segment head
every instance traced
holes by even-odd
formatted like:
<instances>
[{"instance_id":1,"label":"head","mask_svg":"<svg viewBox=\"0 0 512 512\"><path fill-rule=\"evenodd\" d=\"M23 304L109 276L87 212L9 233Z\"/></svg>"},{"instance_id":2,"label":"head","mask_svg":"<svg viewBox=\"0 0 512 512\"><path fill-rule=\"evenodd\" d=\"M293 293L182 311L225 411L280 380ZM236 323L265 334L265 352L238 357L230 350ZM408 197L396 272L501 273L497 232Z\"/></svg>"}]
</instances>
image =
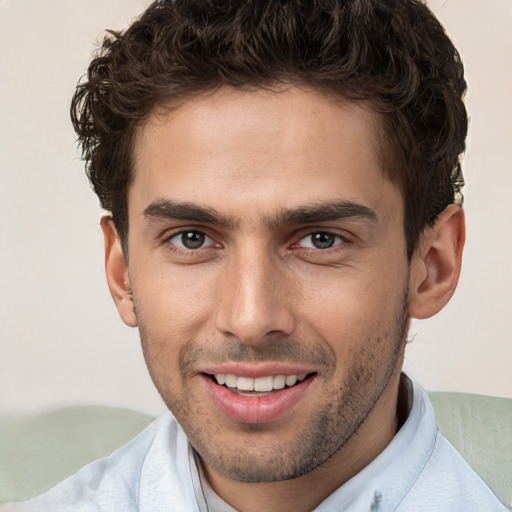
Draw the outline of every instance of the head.
<instances>
[{"instance_id":1,"label":"head","mask_svg":"<svg viewBox=\"0 0 512 512\"><path fill-rule=\"evenodd\" d=\"M330 465L342 471L369 462L395 432L397 390L409 318L430 316L442 308L455 290L464 235L461 209L452 204L461 184L459 156L464 146L466 118L462 99L465 86L458 55L437 21L423 4L414 0L297 2L283 1L191 1L155 2L130 28L105 40L73 100L73 116L94 188L113 219L104 218L107 279L124 323L139 327L146 361L156 386L202 458L209 475L248 482L268 482L292 479Z\"/></svg>"},{"instance_id":2,"label":"head","mask_svg":"<svg viewBox=\"0 0 512 512\"><path fill-rule=\"evenodd\" d=\"M409 258L416 247L423 227L434 223L438 215L459 195L463 182L459 158L465 146L468 119L462 99L466 86L459 54L432 13L420 0L392 0L384 2L361 0L302 2L276 1L157 1L124 32L110 32L90 65L87 77L78 87L72 103L72 118L82 149L90 180L103 208L110 213L125 247L129 229L127 214L127 191L133 179L133 143L137 127L143 124L157 105L176 105L188 98L227 85L238 89L273 88L281 84L305 86L333 96L363 102L382 115L380 147L384 173L400 189L405 206L404 225Z\"/></svg>"}]
</instances>

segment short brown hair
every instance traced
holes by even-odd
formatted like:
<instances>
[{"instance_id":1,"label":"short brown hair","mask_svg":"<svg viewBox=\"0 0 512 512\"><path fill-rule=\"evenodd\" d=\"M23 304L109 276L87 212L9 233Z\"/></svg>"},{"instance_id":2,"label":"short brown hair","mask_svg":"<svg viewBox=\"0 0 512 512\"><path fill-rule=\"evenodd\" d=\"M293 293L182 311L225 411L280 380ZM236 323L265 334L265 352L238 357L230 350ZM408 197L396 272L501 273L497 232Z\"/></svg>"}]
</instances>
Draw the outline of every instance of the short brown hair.
<instances>
[{"instance_id":1,"label":"short brown hair","mask_svg":"<svg viewBox=\"0 0 512 512\"><path fill-rule=\"evenodd\" d=\"M126 242L128 230L127 189L132 179L132 154L135 128L145 121L154 107L163 103L227 85L237 88L269 87L278 84L293 84L314 88L352 100L368 102L384 118L384 172L401 188L405 205L404 224L409 258L425 225L432 225L446 206L453 202L463 185L460 158L465 146L467 119L463 98L466 88L460 56L439 22L422 1L414 0L157 0L124 32L110 31L89 67L87 76L77 87L71 106L72 120L80 142L89 178L103 208L110 212L122 241Z\"/></svg>"}]
</instances>

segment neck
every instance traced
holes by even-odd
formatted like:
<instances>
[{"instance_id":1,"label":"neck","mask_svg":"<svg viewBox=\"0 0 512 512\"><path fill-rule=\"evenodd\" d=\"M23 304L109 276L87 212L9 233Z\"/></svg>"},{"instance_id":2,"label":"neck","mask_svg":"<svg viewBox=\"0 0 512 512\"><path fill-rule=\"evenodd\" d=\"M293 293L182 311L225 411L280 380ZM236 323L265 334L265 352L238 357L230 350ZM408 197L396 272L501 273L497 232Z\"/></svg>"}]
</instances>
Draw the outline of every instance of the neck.
<instances>
[{"instance_id":1,"label":"neck","mask_svg":"<svg viewBox=\"0 0 512 512\"><path fill-rule=\"evenodd\" d=\"M404 410L398 405L400 374L398 370L392 377L373 409L350 440L328 460L311 472L295 479L276 482L250 483L234 481L220 474L213 469L203 464L204 473L214 491L233 507L242 512L273 512L277 510L284 512L298 512L312 510L337 489L358 473L379 455L392 440L400 426L399 410Z\"/></svg>"}]
</instances>

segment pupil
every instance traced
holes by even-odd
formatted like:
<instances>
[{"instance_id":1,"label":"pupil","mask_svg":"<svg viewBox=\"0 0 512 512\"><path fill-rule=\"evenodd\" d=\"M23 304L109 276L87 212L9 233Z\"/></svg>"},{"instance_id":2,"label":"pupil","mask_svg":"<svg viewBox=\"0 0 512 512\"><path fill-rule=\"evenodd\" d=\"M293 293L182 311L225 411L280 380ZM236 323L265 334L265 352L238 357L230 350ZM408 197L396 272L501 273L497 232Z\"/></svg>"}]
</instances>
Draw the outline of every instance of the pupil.
<instances>
[{"instance_id":1,"label":"pupil","mask_svg":"<svg viewBox=\"0 0 512 512\"><path fill-rule=\"evenodd\" d=\"M335 241L335 235L328 233L319 232L312 235L312 240L313 244L316 248L323 249L329 248L333 246Z\"/></svg>"},{"instance_id":2,"label":"pupil","mask_svg":"<svg viewBox=\"0 0 512 512\"><path fill-rule=\"evenodd\" d=\"M182 242L185 247L189 249L196 249L202 246L204 242L205 236L204 234L196 231L190 231L182 234Z\"/></svg>"}]
</instances>

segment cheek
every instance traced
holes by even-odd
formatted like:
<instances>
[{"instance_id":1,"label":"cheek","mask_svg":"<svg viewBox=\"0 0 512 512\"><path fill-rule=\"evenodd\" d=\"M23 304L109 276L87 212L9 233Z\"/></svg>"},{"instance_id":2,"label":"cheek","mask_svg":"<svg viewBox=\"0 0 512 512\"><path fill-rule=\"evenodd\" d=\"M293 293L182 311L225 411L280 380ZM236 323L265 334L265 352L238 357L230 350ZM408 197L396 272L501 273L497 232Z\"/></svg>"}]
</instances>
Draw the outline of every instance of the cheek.
<instances>
[{"instance_id":1,"label":"cheek","mask_svg":"<svg viewBox=\"0 0 512 512\"><path fill-rule=\"evenodd\" d=\"M176 336L180 339L188 339L198 327L202 325L211 316L211 312L215 299L214 287L211 272L205 272L192 266L186 266L173 268L168 265L161 264L153 267L151 272L141 269L132 280L138 313L150 331L156 335L169 337L174 341L173 337Z\"/></svg>"},{"instance_id":2,"label":"cheek","mask_svg":"<svg viewBox=\"0 0 512 512\"><path fill-rule=\"evenodd\" d=\"M322 283L317 280L314 287L305 282L300 293L302 314L311 319L322 319L321 324L330 329L342 328L344 324L354 326L360 325L362 329L368 321L373 325L384 320L395 310L397 301L402 297L404 286L403 274L394 278L384 279L371 275L362 276L358 275L344 276L338 278L331 276Z\"/></svg>"},{"instance_id":3,"label":"cheek","mask_svg":"<svg viewBox=\"0 0 512 512\"><path fill-rule=\"evenodd\" d=\"M211 301L206 294L203 286L188 272L175 272L173 276L168 272L157 270L153 267L153 272L133 272L135 278L131 280L143 352L151 376L159 390L179 389L181 385L180 355L186 346L197 341L211 315L209 305Z\"/></svg>"},{"instance_id":4,"label":"cheek","mask_svg":"<svg viewBox=\"0 0 512 512\"><path fill-rule=\"evenodd\" d=\"M354 354L365 347L369 348L384 342L391 346L397 332L400 327L406 283L403 272L399 274L390 272L386 278L378 274L362 276L361 275L345 276L337 280L331 278L315 288L307 287L308 293L303 290L301 294L303 298L298 315L302 329L309 330L311 335L315 335L330 345L342 359L352 359Z\"/></svg>"}]
</instances>

